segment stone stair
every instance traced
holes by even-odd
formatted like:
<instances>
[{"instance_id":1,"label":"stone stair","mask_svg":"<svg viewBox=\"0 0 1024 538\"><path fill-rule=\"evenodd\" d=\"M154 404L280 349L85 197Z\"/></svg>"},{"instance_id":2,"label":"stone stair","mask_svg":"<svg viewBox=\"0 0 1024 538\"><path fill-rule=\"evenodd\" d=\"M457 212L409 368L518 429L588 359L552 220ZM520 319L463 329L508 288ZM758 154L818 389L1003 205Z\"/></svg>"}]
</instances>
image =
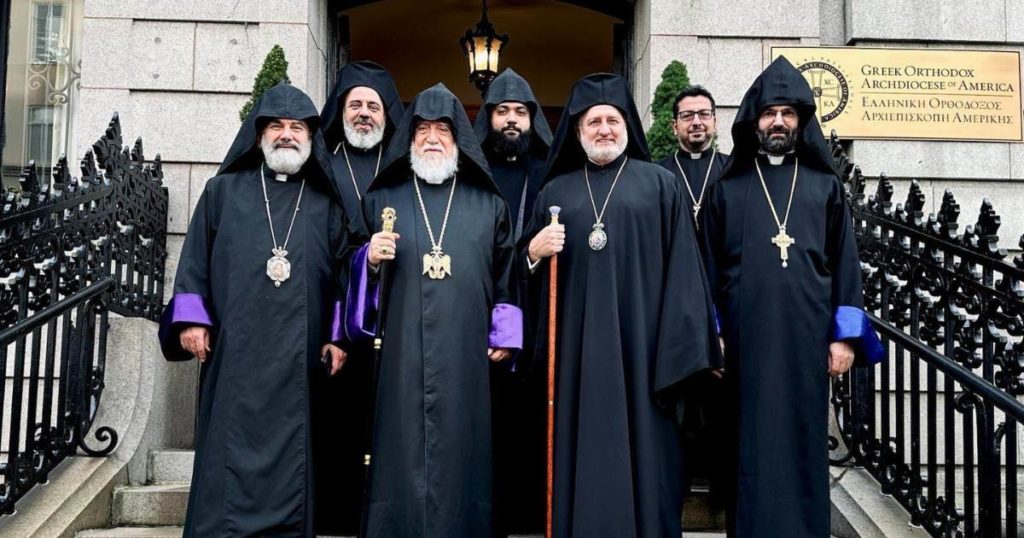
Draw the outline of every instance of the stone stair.
<instances>
[{"instance_id":1,"label":"stone stair","mask_svg":"<svg viewBox=\"0 0 1024 538\"><path fill-rule=\"evenodd\" d=\"M112 528L81 531L76 534L76 538L180 538L185 517L195 452L175 450L157 450L150 453L147 468L147 481L145 485L116 487L113 494L111 521ZM693 495L688 496L684 505L685 537L724 538L724 516L711 510L708 505L706 488L697 487ZM541 535L526 535L512 538L541 538Z\"/></svg>"},{"instance_id":2,"label":"stone stair","mask_svg":"<svg viewBox=\"0 0 1024 538\"><path fill-rule=\"evenodd\" d=\"M82 538L180 538L185 517L194 456L192 451L157 450L150 453L147 468L147 484L139 486L121 486L114 489L111 516L111 524L113 528L82 531L75 535Z\"/></svg>"}]
</instances>

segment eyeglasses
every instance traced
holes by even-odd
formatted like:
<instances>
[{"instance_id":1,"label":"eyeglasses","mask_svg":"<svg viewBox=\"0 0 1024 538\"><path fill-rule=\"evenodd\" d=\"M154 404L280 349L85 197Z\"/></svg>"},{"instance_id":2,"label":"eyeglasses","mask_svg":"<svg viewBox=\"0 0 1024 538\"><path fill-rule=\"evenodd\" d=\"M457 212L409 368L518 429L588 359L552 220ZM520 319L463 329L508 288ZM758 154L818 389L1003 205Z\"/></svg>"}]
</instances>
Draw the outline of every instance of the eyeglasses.
<instances>
[{"instance_id":1,"label":"eyeglasses","mask_svg":"<svg viewBox=\"0 0 1024 538\"><path fill-rule=\"evenodd\" d=\"M714 111L709 109L704 110L694 111L681 111L676 114L676 118L684 122L690 122L696 115L703 121L711 120L714 116Z\"/></svg>"}]
</instances>

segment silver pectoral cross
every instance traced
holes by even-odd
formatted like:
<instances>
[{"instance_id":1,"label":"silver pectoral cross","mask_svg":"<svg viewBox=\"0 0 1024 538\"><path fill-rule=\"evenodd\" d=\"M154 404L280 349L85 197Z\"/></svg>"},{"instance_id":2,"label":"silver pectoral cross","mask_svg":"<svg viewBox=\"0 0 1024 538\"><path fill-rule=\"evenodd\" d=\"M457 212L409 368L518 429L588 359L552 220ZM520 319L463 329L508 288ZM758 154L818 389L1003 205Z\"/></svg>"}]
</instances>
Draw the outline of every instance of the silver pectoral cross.
<instances>
[{"instance_id":1,"label":"silver pectoral cross","mask_svg":"<svg viewBox=\"0 0 1024 538\"><path fill-rule=\"evenodd\" d=\"M780 226L778 234L771 239L771 242L779 248L780 252L780 258L782 262L782 267L784 268L788 267L788 248L795 244L795 239L787 234L785 226Z\"/></svg>"},{"instance_id":2,"label":"silver pectoral cross","mask_svg":"<svg viewBox=\"0 0 1024 538\"><path fill-rule=\"evenodd\" d=\"M699 228L699 213L701 208L701 204L698 203L694 205L693 211L693 215L695 223L695 229Z\"/></svg>"}]
</instances>

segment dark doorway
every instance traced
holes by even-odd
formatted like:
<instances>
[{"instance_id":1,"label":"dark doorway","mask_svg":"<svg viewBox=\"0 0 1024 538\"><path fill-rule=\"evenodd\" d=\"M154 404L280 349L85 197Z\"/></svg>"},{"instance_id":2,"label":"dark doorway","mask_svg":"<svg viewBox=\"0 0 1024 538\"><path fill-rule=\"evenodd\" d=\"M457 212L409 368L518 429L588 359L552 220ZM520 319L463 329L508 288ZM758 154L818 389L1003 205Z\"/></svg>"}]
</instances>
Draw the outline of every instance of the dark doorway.
<instances>
[{"instance_id":1,"label":"dark doorway","mask_svg":"<svg viewBox=\"0 0 1024 538\"><path fill-rule=\"evenodd\" d=\"M480 0L446 0L427 2L416 0L350 0L330 2L334 35L328 81L332 84L338 68L349 61L371 60L386 66L395 78L401 95L407 101L424 88L441 81L461 99L472 119L480 105L481 96L468 77L468 68L458 42L459 37L480 19L481 4ZM489 17L498 32L510 34L510 43L502 53L501 68L512 67L529 81L551 124L556 125L571 84L577 79L592 72L616 72L629 77L628 38L633 6L629 1L569 2L550 0L490 0ZM580 7L585 3L596 7Z\"/></svg>"}]
</instances>

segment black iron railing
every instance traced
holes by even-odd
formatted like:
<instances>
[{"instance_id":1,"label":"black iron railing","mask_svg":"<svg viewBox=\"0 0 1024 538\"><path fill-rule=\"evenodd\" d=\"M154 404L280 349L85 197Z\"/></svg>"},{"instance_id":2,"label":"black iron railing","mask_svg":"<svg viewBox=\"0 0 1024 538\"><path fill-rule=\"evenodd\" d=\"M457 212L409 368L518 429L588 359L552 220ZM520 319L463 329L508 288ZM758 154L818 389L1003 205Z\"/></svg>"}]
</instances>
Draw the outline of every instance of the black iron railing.
<instances>
[{"instance_id":1,"label":"black iron railing","mask_svg":"<svg viewBox=\"0 0 1024 538\"><path fill-rule=\"evenodd\" d=\"M982 203L976 222L959 231L960 208L952 193L946 190L937 213L924 215L925 196L918 182L911 182L905 203L892 204L894 185L884 176L878 179L874 195L865 196L865 180L833 135L832 148L846 181L851 201L864 279L865 304L889 352L889 360L873 368L857 369L833 381L832 400L840 426L842 440L832 439L836 463L864 466L881 484L882 492L893 496L911 513L911 524L921 526L934 536L982 537L1017 536L1019 528L1018 483L1020 425L1024 420L1024 406L1017 399L1024 391L1024 255L1010 259L997 245L1000 220L988 199Z\"/></svg>"},{"instance_id":2,"label":"black iron railing","mask_svg":"<svg viewBox=\"0 0 1024 538\"><path fill-rule=\"evenodd\" d=\"M145 163L140 139L131 150L123 146L119 119L115 114L106 131L81 160L81 179L71 177L66 157L53 167L52 181L39 181L33 161L26 165L20 179L21 189L0 192L0 359L0 403L5 412L0 419L0 515L12 514L16 501L35 485L45 482L50 471L65 458L76 453L95 456L110 454L118 442L117 432L106 426L97 428L93 434L99 447L87 442L104 387L108 321L110 312L156 320L162 306L168 197L159 156L151 163Z\"/></svg>"}]
</instances>

